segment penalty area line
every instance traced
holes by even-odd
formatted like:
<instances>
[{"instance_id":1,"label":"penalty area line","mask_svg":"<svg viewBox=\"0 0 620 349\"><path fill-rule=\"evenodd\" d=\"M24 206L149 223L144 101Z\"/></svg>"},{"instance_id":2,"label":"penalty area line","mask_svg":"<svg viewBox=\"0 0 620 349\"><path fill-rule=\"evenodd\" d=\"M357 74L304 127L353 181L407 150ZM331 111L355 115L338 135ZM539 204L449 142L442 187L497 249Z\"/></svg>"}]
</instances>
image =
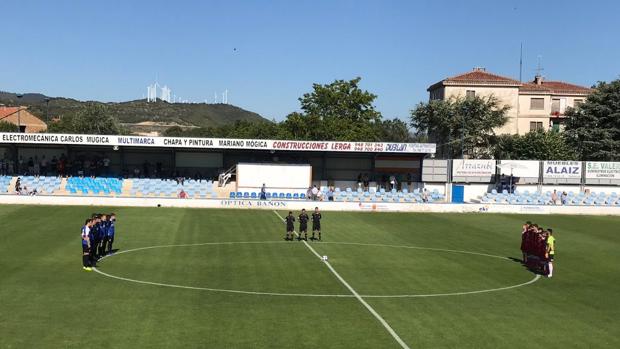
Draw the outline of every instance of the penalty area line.
<instances>
[{"instance_id":1,"label":"penalty area line","mask_svg":"<svg viewBox=\"0 0 620 349\"><path fill-rule=\"evenodd\" d=\"M305 246L317 257L323 262L334 275L353 295L383 326L394 339L402 348L407 349L411 349L400 337L395 331L379 313L359 295L359 294L333 267L328 261L322 259L321 255L306 241L302 240ZM277 211L273 211L275 215L277 215L281 221L285 222L285 220ZM298 236L297 232L293 232Z\"/></svg>"}]
</instances>

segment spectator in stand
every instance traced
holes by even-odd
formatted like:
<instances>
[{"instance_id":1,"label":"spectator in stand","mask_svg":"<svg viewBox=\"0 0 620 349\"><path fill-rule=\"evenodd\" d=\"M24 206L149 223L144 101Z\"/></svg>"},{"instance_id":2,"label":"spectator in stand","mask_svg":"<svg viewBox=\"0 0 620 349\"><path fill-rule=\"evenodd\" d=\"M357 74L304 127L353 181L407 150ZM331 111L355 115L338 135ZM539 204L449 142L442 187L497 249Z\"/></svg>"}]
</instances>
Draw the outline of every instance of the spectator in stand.
<instances>
[{"instance_id":1,"label":"spectator in stand","mask_svg":"<svg viewBox=\"0 0 620 349\"><path fill-rule=\"evenodd\" d=\"M313 200L312 197L312 187L310 187L307 189L306 196L307 200Z\"/></svg>"},{"instance_id":2,"label":"spectator in stand","mask_svg":"<svg viewBox=\"0 0 620 349\"><path fill-rule=\"evenodd\" d=\"M368 191L369 189L369 177L368 173L365 173L363 176L363 187L364 191Z\"/></svg>"},{"instance_id":3,"label":"spectator in stand","mask_svg":"<svg viewBox=\"0 0 620 349\"><path fill-rule=\"evenodd\" d=\"M422 198L423 202L428 202L428 192L426 188L424 188L422 194Z\"/></svg>"},{"instance_id":4,"label":"spectator in stand","mask_svg":"<svg viewBox=\"0 0 620 349\"><path fill-rule=\"evenodd\" d=\"M266 190L266 186L264 182L263 184L260 191L260 200L265 200L267 199L266 195L267 191Z\"/></svg>"},{"instance_id":5,"label":"spectator in stand","mask_svg":"<svg viewBox=\"0 0 620 349\"><path fill-rule=\"evenodd\" d=\"M357 182L358 188L362 188L363 184L363 177L362 173L359 173L357 177Z\"/></svg>"},{"instance_id":6,"label":"spectator in stand","mask_svg":"<svg viewBox=\"0 0 620 349\"><path fill-rule=\"evenodd\" d=\"M34 160L33 171L33 173L35 176L39 176L40 174L40 162L37 155L35 155Z\"/></svg>"},{"instance_id":7,"label":"spectator in stand","mask_svg":"<svg viewBox=\"0 0 620 349\"><path fill-rule=\"evenodd\" d=\"M397 187L397 181L395 176L393 175L392 174L389 178L390 184L390 190L396 189Z\"/></svg>"},{"instance_id":8,"label":"spectator in stand","mask_svg":"<svg viewBox=\"0 0 620 349\"><path fill-rule=\"evenodd\" d=\"M43 155L40 162L40 171L43 176L47 176L48 174L48 162L45 155Z\"/></svg>"},{"instance_id":9,"label":"spectator in stand","mask_svg":"<svg viewBox=\"0 0 620 349\"><path fill-rule=\"evenodd\" d=\"M28 160L27 167L27 171L29 175L32 175L34 172L34 161L32 157L31 156Z\"/></svg>"},{"instance_id":10,"label":"spectator in stand","mask_svg":"<svg viewBox=\"0 0 620 349\"><path fill-rule=\"evenodd\" d=\"M413 175L412 173L408 173L407 176L407 190L411 190L411 188L413 180Z\"/></svg>"},{"instance_id":11,"label":"spectator in stand","mask_svg":"<svg viewBox=\"0 0 620 349\"><path fill-rule=\"evenodd\" d=\"M21 178L18 177L15 184L15 192L19 194L21 190Z\"/></svg>"},{"instance_id":12,"label":"spectator in stand","mask_svg":"<svg viewBox=\"0 0 620 349\"><path fill-rule=\"evenodd\" d=\"M148 161L149 160L145 160L145 162L143 164L143 172L144 176L148 178L149 176L149 169L150 165Z\"/></svg>"},{"instance_id":13,"label":"spectator in stand","mask_svg":"<svg viewBox=\"0 0 620 349\"><path fill-rule=\"evenodd\" d=\"M566 205L568 200L567 201L568 196L566 191L563 191L561 195L561 203L562 205Z\"/></svg>"},{"instance_id":14,"label":"spectator in stand","mask_svg":"<svg viewBox=\"0 0 620 349\"><path fill-rule=\"evenodd\" d=\"M25 170L24 166L24 161L23 156L20 155L18 161L17 165L17 170L18 174L22 175L23 174Z\"/></svg>"},{"instance_id":15,"label":"spectator in stand","mask_svg":"<svg viewBox=\"0 0 620 349\"><path fill-rule=\"evenodd\" d=\"M61 154L60 160L58 162L58 166L57 170L59 175L64 177L66 175L67 161L66 156L65 158L64 154Z\"/></svg>"},{"instance_id":16,"label":"spectator in stand","mask_svg":"<svg viewBox=\"0 0 620 349\"><path fill-rule=\"evenodd\" d=\"M330 187L327 193L328 202L329 201L334 201L334 188L332 187Z\"/></svg>"},{"instance_id":17,"label":"spectator in stand","mask_svg":"<svg viewBox=\"0 0 620 349\"><path fill-rule=\"evenodd\" d=\"M323 192L320 190L318 190L317 197L317 201L323 201L324 197L323 199Z\"/></svg>"},{"instance_id":18,"label":"spectator in stand","mask_svg":"<svg viewBox=\"0 0 620 349\"><path fill-rule=\"evenodd\" d=\"M51 160L50 163L51 170L56 174L58 174L58 160L56 156L54 155Z\"/></svg>"},{"instance_id":19,"label":"spectator in stand","mask_svg":"<svg viewBox=\"0 0 620 349\"><path fill-rule=\"evenodd\" d=\"M186 199L188 197L187 193L183 190L182 189L179 193L178 197L182 199Z\"/></svg>"},{"instance_id":20,"label":"spectator in stand","mask_svg":"<svg viewBox=\"0 0 620 349\"><path fill-rule=\"evenodd\" d=\"M550 203L554 205L557 205L558 201L558 195L555 189L554 189L551 195L551 198Z\"/></svg>"},{"instance_id":21,"label":"spectator in stand","mask_svg":"<svg viewBox=\"0 0 620 349\"><path fill-rule=\"evenodd\" d=\"M105 176L109 176L110 174L110 170L109 168L110 164L110 160L107 156L105 157L104 157L102 161L104 173Z\"/></svg>"},{"instance_id":22,"label":"spectator in stand","mask_svg":"<svg viewBox=\"0 0 620 349\"><path fill-rule=\"evenodd\" d=\"M316 185L314 185L311 190L312 198L313 201L317 201L318 197L319 190L318 189Z\"/></svg>"}]
</instances>

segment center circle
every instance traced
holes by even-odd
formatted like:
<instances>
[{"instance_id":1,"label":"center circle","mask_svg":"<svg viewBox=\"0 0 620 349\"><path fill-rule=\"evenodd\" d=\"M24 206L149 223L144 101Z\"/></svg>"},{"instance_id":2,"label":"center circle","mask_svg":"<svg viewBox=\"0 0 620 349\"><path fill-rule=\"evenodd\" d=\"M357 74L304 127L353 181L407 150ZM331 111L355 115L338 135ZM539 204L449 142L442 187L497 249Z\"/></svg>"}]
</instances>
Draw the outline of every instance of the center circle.
<instances>
[{"instance_id":1,"label":"center circle","mask_svg":"<svg viewBox=\"0 0 620 349\"><path fill-rule=\"evenodd\" d=\"M506 262L505 267L514 267L514 262L506 257L476 252L415 246L342 242L320 242L325 253L335 252L327 262L317 260L309 262L310 258L300 258L300 253L310 253L303 244L280 241L258 241L254 242L221 242L149 246L121 251L101 259L105 269L95 268L96 272L104 276L123 281L156 286L217 292L257 295L307 297L356 297L341 286L322 264L332 262L345 279L349 280L346 274L366 266L391 266L363 249L393 249L388 252L406 268L415 268L416 263L404 260L406 254L415 252L418 259L438 258L439 264L447 264L443 271L441 265L431 268L412 270L413 275L419 276L417 287L426 280L435 280L416 292L402 292L409 285L401 280L390 282L374 275L368 283L391 284L388 292L375 291L367 289L363 274L359 282L361 288L354 287L363 298L402 298L452 296L502 291L528 285L537 281L541 277L537 274L527 281L505 285L495 283L487 287L467 287L452 278L464 277L461 258L472 259L471 264L476 269L482 264L495 266L497 261ZM353 249L354 258L347 258L337 254L336 248L343 245L360 247L360 251ZM209 287L187 284L186 280L208 280L212 275L216 277L211 285L219 283L224 287ZM452 291L446 288L442 280L450 281L458 287ZM296 278L298 272L311 273L311 278ZM126 259L122 264L105 262L112 259ZM214 249L195 249L199 246L212 246ZM356 268L349 268L346 262L354 263ZM417 280L405 280L415 285ZM127 269L132 276L125 276ZM359 256L371 256L366 259Z\"/></svg>"}]
</instances>

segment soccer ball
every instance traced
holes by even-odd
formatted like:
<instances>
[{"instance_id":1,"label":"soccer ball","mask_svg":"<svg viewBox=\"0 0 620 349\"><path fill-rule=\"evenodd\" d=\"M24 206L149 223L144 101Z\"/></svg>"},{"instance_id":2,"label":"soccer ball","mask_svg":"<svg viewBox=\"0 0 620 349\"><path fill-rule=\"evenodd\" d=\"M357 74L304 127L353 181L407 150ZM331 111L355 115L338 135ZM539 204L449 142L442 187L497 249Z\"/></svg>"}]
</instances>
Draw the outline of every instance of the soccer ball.
<instances>
[{"instance_id":1,"label":"soccer ball","mask_svg":"<svg viewBox=\"0 0 620 349\"><path fill-rule=\"evenodd\" d=\"M322 260L325 261L329 260L328 259L328 256L324 255L323 257L322 255Z\"/></svg>"}]
</instances>

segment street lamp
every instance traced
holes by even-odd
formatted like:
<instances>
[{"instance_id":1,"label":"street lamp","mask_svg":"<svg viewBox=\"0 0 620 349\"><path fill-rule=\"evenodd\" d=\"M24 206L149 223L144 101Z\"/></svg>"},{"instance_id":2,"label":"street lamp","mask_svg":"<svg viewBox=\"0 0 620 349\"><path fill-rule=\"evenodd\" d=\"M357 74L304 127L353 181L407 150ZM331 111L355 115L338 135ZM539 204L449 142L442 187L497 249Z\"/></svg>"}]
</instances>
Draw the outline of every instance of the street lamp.
<instances>
[{"instance_id":1,"label":"street lamp","mask_svg":"<svg viewBox=\"0 0 620 349\"><path fill-rule=\"evenodd\" d=\"M18 104L17 119L18 133L21 133L21 121L20 117L21 105L21 99L23 96L23 94L17 94L16 96L18 100Z\"/></svg>"}]
</instances>

